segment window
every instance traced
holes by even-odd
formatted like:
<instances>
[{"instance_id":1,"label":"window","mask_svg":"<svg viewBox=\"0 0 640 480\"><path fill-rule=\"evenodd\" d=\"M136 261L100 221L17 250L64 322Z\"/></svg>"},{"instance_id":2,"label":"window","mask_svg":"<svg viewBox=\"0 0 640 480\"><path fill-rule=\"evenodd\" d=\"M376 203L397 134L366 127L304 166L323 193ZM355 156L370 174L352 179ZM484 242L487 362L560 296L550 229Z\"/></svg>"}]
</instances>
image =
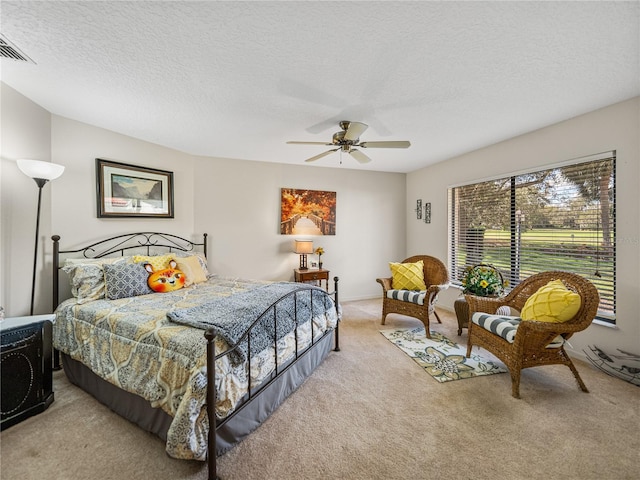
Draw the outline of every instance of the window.
<instances>
[{"instance_id":1,"label":"window","mask_svg":"<svg viewBox=\"0 0 640 480\"><path fill-rule=\"evenodd\" d=\"M454 283L459 282L467 266L484 263L498 267L512 287L525 278L535 273L551 270L571 271L592 281L599 291L600 303L597 319L615 324L615 152L608 152L543 170L449 188L449 220L451 229L450 270Z\"/></svg>"}]
</instances>

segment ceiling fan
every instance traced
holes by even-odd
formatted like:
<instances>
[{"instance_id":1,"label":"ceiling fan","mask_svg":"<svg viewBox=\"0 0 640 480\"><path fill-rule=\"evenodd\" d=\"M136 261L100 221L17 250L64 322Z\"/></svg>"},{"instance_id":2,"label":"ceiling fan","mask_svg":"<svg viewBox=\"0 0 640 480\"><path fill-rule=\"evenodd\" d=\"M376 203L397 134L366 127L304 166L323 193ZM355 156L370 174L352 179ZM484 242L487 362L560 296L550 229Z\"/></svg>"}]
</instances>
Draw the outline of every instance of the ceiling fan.
<instances>
[{"instance_id":1,"label":"ceiling fan","mask_svg":"<svg viewBox=\"0 0 640 480\"><path fill-rule=\"evenodd\" d=\"M360 150L354 148L407 148L411 145L409 141L386 141L360 142L359 136L368 128L368 125L359 122L341 121L339 124L342 130L334 134L331 143L321 142L289 141L285 143L289 144L318 145L336 146L334 148L312 157L305 160L307 162L312 162L339 150L348 153L358 161L363 164L372 160Z\"/></svg>"}]
</instances>

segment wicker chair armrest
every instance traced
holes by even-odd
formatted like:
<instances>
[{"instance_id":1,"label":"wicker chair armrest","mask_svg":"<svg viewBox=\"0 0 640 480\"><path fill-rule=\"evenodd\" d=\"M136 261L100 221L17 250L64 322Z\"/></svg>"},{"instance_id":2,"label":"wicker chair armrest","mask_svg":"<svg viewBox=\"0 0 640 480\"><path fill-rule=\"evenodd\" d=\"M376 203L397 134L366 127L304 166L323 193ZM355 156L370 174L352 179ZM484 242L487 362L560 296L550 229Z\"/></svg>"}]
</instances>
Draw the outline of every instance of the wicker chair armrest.
<instances>
[{"instance_id":1,"label":"wicker chair armrest","mask_svg":"<svg viewBox=\"0 0 640 480\"><path fill-rule=\"evenodd\" d=\"M498 308L508 304L507 300L503 297L484 297L466 294L465 293L465 298L468 304L470 315L475 312L481 312L491 314L495 314Z\"/></svg>"},{"instance_id":2,"label":"wicker chair armrest","mask_svg":"<svg viewBox=\"0 0 640 480\"><path fill-rule=\"evenodd\" d=\"M519 326L514 339L513 346L516 350L525 354L535 355L536 353L541 351L560 334L566 340L574 334L556 327L561 324L554 323L533 321L522 321Z\"/></svg>"},{"instance_id":3,"label":"wicker chair armrest","mask_svg":"<svg viewBox=\"0 0 640 480\"><path fill-rule=\"evenodd\" d=\"M392 278L390 277L388 278L377 278L376 281L381 284L382 287L384 292L385 292L392 289Z\"/></svg>"},{"instance_id":4,"label":"wicker chair armrest","mask_svg":"<svg viewBox=\"0 0 640 480\"><path fill-rule=\"evenodd\" d=\"M545 332L553 333L557 335L571 334L585 329L587 327L582 323L576 323L575 321L571 321L562 323L544 322L531 320L523 320L518 328L518 330L522 329L526 334L527 331L541 333Z\"/></svg>"},{"instance_id":5,"label":"wicker chair armrest","mask_svg":"<svg viewBox=\"0 0 640 480\"><path fill-rule=\"evenodd\" d=\"M431 285L428 290L432 288L436 288L438 292L444 290L448 289L450 285L449 281L448 283L437 285Z\"/></svg>"},{"instance_id":6,"label":"wicker chair armrest","mask_svg":"<svg viewBox=\"0 0 640 480\"><path fill-rule=\"evenodd\" d=\"M425 305L434 303L440 291L447 287L446 286L440 285L432 285L427 288L425 298Z\"/></svg>"},{"instance_id":7,"label":"wicker chair armrest","mask_svg":"<svg viewBox=\"0 0 640 480\"><path fill-rule=\"evenodd\" d=\"M435 297L439 292L448 288L449 287L449 283L445 284L437 285L431 285L427 288L426 293L426 298L430 299Z\"/></svg>"}]
</instances>

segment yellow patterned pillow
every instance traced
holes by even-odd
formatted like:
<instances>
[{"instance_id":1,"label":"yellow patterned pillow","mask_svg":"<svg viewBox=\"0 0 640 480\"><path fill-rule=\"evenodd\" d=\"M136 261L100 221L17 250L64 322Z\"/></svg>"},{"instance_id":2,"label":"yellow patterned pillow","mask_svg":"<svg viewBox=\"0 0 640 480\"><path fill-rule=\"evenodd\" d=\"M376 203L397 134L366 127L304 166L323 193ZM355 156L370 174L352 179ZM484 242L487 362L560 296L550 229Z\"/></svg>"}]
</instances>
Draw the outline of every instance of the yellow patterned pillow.
<instances>
[{"instance_id":1,"label":"yellow patterned pillow","mask_svg":"<svg viewBox=\"0 0 640 480\"><path fill-rule=\"evenodd\" d=\"M163 270L169 267L169 263L171 260L175 260L176 255L170 254L163 255L155 255L151 256L141 255L133 255L133 263L150 263L155 271Z\"/></svg>"},{"instance_id":2,"label":"yellow patterned pillow","mask_svg":"<svg viewBox=\"0 0 640 480\"><path fill-rule=\"evenodd\" d=\"M567 289L561 280L553 280L542 287L526 301L520 316L524 320L533 320L545 322L560 323L565 322L573 318L581 307L581 299L578 294Z\"/></svg>"},{"instance_id":3,"label":"yellow patterned pillow","mask_svg":"<svg viewBox=\"0 0 640 480\"><path fill-rule=\"evenodd\" d=\"M413 290L426 290L426 286L424 281L423 262L421 259L420 261L413 263L404 263L390 262L389 264L392 274L392 289Z\"/></svg>"}]
</instances>

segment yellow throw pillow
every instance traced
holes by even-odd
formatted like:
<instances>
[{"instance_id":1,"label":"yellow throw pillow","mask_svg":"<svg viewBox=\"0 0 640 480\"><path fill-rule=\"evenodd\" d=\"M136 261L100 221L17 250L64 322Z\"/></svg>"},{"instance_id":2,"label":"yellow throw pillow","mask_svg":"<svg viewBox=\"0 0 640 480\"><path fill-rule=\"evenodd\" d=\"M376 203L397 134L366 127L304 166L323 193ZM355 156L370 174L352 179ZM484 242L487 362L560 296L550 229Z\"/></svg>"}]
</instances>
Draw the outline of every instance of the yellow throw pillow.
<instances>
[{"instance_id":1,"label":"yellow throw pillow","mask_svg":"<svg viewBox=\"0 0 640 480\"><path fill-rule=\"evenodd\" d=\"M404 263L390 262L389 264L392 274L392 289L411 290L426 290L426 286L424 281L423 262L421 259L420 261L413 263Z\"/></svg>"},{"instance_id":2,"label":"yellow throw pillow","mask_svg":"<svg viewBox=\"0 0 640 480\"><path fill-rule=\"evenodd\" d=\"M561 280L553 280L542 287L526 301L521 313L522 320L533 320L545 322L560 323L565 322L573 318L581 307L581 299L578 294L567 289Z\"/></svg>"},{"instance_id":3,"label":"yellow throw pillow","mask_svg":"<svg viewBox=\"0 0 640 480\"><path fill-rule=\"evenodd\" d=\"M195 283L205 282L207 280L207 276L203 269L198 257L194 255L194 256L179 258L176 259L177 265L177 269L181 271L185 274L186 280L185 286L189 286Z\"/></svg>"},{"instance_id":4,"label":"yellow throw pillow","mask_svg":"<svg viewBox=\"0 0 640 480\"><path fill-rule=\"evenodd\" d=\"M155 255L151 256L141 255L134 255L132 258L134 263L148 263L152 265L154 271L157 271L169 268L169 263L171 260L175 260L175 255L171 254L165 254L163 255Z\"/></svg>"}]
</instances>

